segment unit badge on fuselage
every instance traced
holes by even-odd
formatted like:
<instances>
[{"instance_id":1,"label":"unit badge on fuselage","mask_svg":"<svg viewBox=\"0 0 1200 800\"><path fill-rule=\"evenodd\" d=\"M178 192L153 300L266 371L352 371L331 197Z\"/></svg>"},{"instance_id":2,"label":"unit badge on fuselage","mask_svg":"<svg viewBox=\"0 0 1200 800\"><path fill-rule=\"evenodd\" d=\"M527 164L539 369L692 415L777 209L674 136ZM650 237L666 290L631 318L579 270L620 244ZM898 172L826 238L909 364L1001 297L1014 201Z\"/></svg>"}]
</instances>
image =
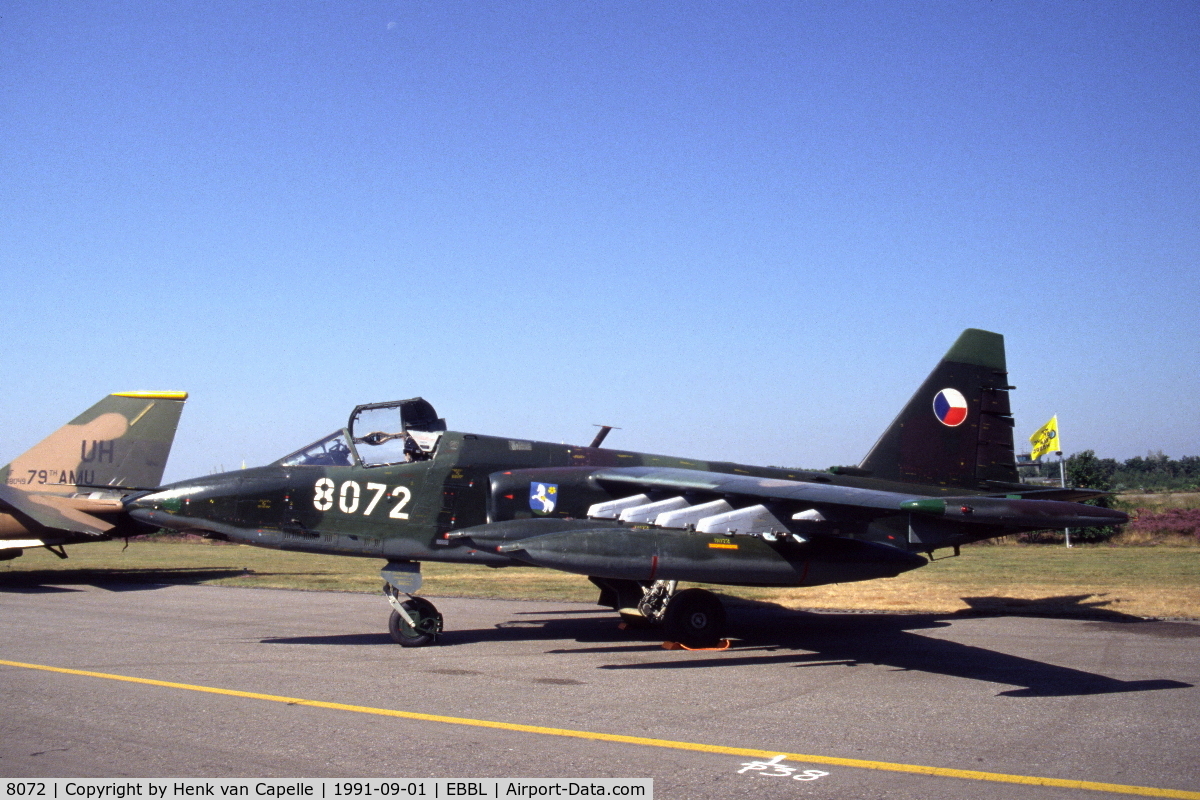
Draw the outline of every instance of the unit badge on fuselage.
<instances>
[{"instance_id":1,"label":"unit badge on fuselage","mask_svg":"<svg viewBox=\"0 0 1200 800\"><path fill-rule=\"evenodd\" d=\"M531 509L537 514L545 515L553 512L556 506L558 493L558 486L554 484L534 482L530 485L529 505Z\"/></svg>"}]
</instances>

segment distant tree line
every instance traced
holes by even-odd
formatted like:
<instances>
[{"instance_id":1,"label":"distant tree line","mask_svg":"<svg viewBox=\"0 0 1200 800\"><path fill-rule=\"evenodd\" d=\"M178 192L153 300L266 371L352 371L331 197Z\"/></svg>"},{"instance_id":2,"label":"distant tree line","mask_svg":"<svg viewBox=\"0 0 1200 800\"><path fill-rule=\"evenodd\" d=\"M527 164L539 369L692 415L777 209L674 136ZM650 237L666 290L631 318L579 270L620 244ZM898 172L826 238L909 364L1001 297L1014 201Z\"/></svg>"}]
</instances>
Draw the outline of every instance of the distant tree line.
<instances>
[{"instance_id":1,"label":"distant tree line","mask_svg":"<svg viewBox=\"0 0 1200 800\"><path fill-rule=\"evenodd\" d=\"M1174 460L1161 451L1153 452L1144 457L1135 457L1121 462L1111 458L1097 458L1093 450L1085 450L1066 457L1064 465L1068 486L1102 489L1108 491L1175 491L1200 490L1200 456L1187 456ZM1018 466L1023 479L1038 478L1057 481L1059 477L1059 466L1056 460L1043 459L1041 463Z\"/></svg>"},{"instance_id":2,"label":"distant tree line","mask_svg":"<svg viewBox=\"0 0 1200 800\"><path fill-rule=\"evenodd\" d=\"M1190 456L1175 460L1158 451L1122 462L1109 458L1098 458L1093 450L1085 450L1066 457L1063 465L1067 486L1117 492L1197 490L1200 485L1200 457ZM1134 529L1141 525L1148 532L1183 532L1199 536L1197 511L1189 510L1183 513L1187 518L1163 520L1158 514L1135 515ZM1018 466L1023 480L1039 479L1056 486L1059 480L1059 463L1055 461ZM1107 541L1120 531L1119 527L1108 526L1080 529L1074 537L1082 541ZM1111 507L1113 497L1107 495L1083 501L1091 505ZM1027 541L1044 541L1046 536L1039 534L1025 534Z\"/></svg>"}]
</instances>

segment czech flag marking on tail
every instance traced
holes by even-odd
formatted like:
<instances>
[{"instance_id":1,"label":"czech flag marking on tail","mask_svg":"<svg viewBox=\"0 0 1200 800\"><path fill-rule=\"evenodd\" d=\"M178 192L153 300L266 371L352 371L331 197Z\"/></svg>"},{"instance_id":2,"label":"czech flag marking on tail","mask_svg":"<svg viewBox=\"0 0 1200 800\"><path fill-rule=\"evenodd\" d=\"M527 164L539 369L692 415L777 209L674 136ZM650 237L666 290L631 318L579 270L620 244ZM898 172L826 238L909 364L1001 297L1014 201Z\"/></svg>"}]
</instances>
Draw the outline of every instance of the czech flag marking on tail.
<instances>
[{"instance_id":1,"label":"czech flag marking on tail","mask_svg":"<svg viewBox=\"0 0 1200 800\"><path fill-rule=\"evenodd\" d=\"M966 420L968 412L968 404L962 393L952 388L945 388L936 395L933 402L933 409L939 421L946 426L955 427L961 424Z\"/></svg>"}]
</instances>

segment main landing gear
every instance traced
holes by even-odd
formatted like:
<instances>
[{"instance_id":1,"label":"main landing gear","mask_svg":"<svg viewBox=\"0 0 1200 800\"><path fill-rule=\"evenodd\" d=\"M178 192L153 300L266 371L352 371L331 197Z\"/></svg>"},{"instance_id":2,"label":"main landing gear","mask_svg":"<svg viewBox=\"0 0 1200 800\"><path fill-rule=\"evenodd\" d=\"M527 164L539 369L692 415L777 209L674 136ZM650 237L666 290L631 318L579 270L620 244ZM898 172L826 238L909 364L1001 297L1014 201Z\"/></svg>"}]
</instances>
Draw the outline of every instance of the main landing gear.
<instances>
[{"instance_id":1,"label":"main landing gear","mask_svg":"<svg viewBox=\"0 0 1200 800\"><path fill-rule=\"evenodd\" d=\"M716 647L721 641L724 631L726 619L724 607L718 596L704 589L692 588L674 594L668 602L663 621L663 629L667 639L695 649Z\"/></svg>"},{"instance_id":2,"label":"main landing gear","mask_svg":"<svg viewBox=\"0 0 1200 800\"><path fill-rule=\"evenodd\" d=\"M720 598L712 592L697 588L678 590L676 581L641 582L624 579L610 579L591 577L591 581L601 590L599 603L617 610L627 625L660 629L664 638L692 649L712 648L721 644L727 616ZM417 647L435 644L443 629L443 617L429 600L413 595L421 586L420 564L416 562L389 562L380 573L384 579L383 592L392 608L388 626L392 640L405 647Z\"/></svg>"},{"instance_id":3,"label":"main landing gear","mask_svg":"<svg viewBox=\"0 0 1200 800\"><path fill-rule=\"evenodd\" d=\"M391 562L380 572L384 579L383 592L393 610L389 618L388 627L392 640L404 647L418 647L435 644L443 629L443 617L433 604L425 598L411 596L421 585L420 566L419 562Z\"/></svg>"},{"instance_id":4,"label":"main landing gear","mask_svg":"<svg viewBox=\"0 0 1200 800\"><path fill-rule=\"evenodd\" d=\"M677 591L677 581L660 581L645 583L630 580L608 579L591 577L591 581L602 590L598 604L609 606L617 610L626 624L633 627L660 627L665 638L693 649L717 647L723 636L726 620L725 610L719 597L710 591L694 588Z\"/></svg>"}]
</instances>

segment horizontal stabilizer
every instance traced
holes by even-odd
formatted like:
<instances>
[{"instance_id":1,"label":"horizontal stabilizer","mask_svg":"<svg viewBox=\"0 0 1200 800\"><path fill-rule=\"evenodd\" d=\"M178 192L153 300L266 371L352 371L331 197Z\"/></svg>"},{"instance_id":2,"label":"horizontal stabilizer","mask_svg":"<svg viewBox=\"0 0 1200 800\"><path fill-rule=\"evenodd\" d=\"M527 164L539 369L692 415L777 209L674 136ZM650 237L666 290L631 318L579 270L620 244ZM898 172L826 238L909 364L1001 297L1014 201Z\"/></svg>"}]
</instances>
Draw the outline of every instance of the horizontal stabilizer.
<instances>
[{"instance_id":1,"label":"horizontal stabilizer","mask_svg":"<svg viewBox=\"0 0 1200 800\"><path fill-rule=\"evenodd\" d=\"M0 484L0 509L11 514L24 524L30 531L35 532L45 529L70 532L99 537L104 535L113 528L113 524L77 508L72 498L55 495L32 494Z\"/></svg>"},{"instance_id":2,"label":"horizontal stabilizer","mask_svg":"<svg viewBox=\"0 0 1200 800\"><path fill-rule=\"evenodd\" d=\"M968 496L952 498L929 498L904 502L900 508L911 513L942 518L948 521L1034 528L1057 529L1125 524L1129 517L1120 511L1082 504L1052 500Z\"/></svg>"},{"instance_id":3,"label":"horizontal stabilizer","mask_svg":"<svg viewBox=\"0 0 1200 800\"><path fill-rule=\"evenodd\" d=\"M1112 492L1097 489L1056 487L1036 488L1022 487L1018 489L1005 491L1003 496L1010 497L1015 495L1025 499L1068 501L1076 502L1097 497L1112 495Z\"/></svg>"}]
</instances>

